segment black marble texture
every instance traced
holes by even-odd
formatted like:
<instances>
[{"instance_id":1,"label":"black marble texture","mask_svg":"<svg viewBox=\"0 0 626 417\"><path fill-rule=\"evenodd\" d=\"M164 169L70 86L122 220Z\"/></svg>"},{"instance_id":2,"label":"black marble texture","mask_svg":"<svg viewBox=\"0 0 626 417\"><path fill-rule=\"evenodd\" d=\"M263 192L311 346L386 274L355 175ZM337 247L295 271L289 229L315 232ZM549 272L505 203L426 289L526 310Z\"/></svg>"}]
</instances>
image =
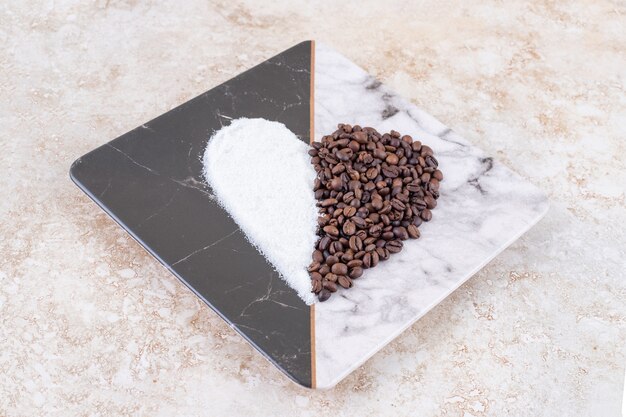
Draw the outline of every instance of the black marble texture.
<instances>
[{"instance_id":1,"label":"black marble texture","mask_svg":"<svg viewBox=\"0 0 626 417\"><path fill-rule=\"evenodd\" d=\"M213 89L150 121L77 159L71 168L70 174L73 181L156 258L274 364L296 382L307 387L311 385L310 309L282 279L266 260L246 239L235 223L217 203L202 176L202 156L208 140L213 133L232 119L243 117L259 117L282 122L305 142L309 142L310 110L311 43L307 41L293 47Z\"/></svg>"}]
</instances>

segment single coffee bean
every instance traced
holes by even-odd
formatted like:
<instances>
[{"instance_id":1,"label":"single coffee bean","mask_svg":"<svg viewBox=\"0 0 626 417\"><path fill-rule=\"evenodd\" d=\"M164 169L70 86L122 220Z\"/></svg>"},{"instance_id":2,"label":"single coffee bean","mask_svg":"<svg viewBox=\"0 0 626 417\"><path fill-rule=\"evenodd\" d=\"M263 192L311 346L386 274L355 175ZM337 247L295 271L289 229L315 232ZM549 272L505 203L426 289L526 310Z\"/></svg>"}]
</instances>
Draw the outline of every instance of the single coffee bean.
<instances>
[{"instance_id":1,"label":"single coffee bean","mask_svg":"<svg viewBox=\"0 0 626 417\"><path fill-rule=\"evenodd\" d=\"M388 154L385 160L388 164L393 165L397 165L399 161L399 158L394 154Z\"/></svg>"},{"instance_id":2,"label":"single coffee bean","mask_svg":"<svg viewBox=\"0 0 626 417\"><path fill-rule=\"evenodd\" d=\"M378 224L371 226L368 231L370 236L374 237L378 237L380 236L382 231L382 227L381 224Z\"/></svg>"},{"instance_id":3,"label":"single coffee bean","mask_svg":"<svg viewBox=\"0 0 626 417\"><path fill-rule=\"evenodd\" d=\"M336 199L332 198L329 198L322 201L321 204L322 207L328 207L338 203L338 201Z\"/></svg>"},{"instance_id":4,"label":"single coffee bean","mask_svg":"<svg viewBox=\"0 0 626 417\"><path fill-rule=\"evenodd\" d=\"M420 237L420 233L418 227L413 224L411 224L407 226L407 232L410 238L416 239Z\"/></svg>"},{"instance_id":5,"label":"single coffee bean","mask_svg":"<svg viewBox=\"0 0 626 417\"><path fill-rule=\"evenodd\" d=\"M356 208L351 206L348 206L344 208L343 212L344 216L348 218L353 217L356 213L357 209Z\"/></svg>"},{"instance_id":6,"label":"single coffee bean","mask_svg":"<svg viewBox=\"0 0 626 417\"><path fill-rule=\"evenodd\" d=\"M337 177L336 177L331 180L330 185L331 189L332 189L335 191L339 191L341 190L343 186L343 182L341 178Z\"/></svg>"},{"instance_id":7,"label":"single coffee bean","mask_svg":"<svg viewBox=\"0 0 626 417\"><path fill-rule=\"evenodd\" d=\"M436 199L429 195L428 195L424 197L424 201L428 209L433 209L436 207L437 203Z\"/></svg>"},{"instance_id":8,"label":"single coffee bean","mask_svg":"<svg viewBox=\"0 0 626 417\"><path fill-rule=\"evenodd\" d=\"M430 210L429 209L425 209L421 212L420 217L425 221L430 221L432 218L432 214Z\"/></svg>"},{"instance_id":9,"label":"single coffee bean","mask_svg":"<svg viewBox=\"0 0 626 417\"><path fill-rule=\"evenodd\" d=\"M314 272L319 270L321 266L320 262L315 261L311 263L308 268L307 267L308 272Z\"/></svg>"},{"instance_id":10,"label":"single coffee bean","mask_svg":"<svg viewBox=\"0 0 626 417\"><path fill-rule=\"evenodd\" d=\"M331 236L333 236L335 237L339 235L339 230L334 226L328 225L330 226L325 226L323 229L324 232Z\"/></svg>"},{"instance_id":11,"label":"single coffee bean","mask_svg":"<svg viewBox=\"0 0 626 417\"><path fill-rule=\"evenodd\" d=\"M437 167L438 165L438 161L431 155L429 155L425 157L425 159L426 165L430 167Z\"/></svg>"},{"instance_id":12,"label":"single coffee bean","mask_svg":"<svg viewBox=\"0 0 626 417\"><path fill-rule=\"evenodd\" d=\"M367 252L363 257L363 267L366 268L370 268L372 265L372 257L371 253Z\"/></svg>"},{"instance_id":13,"label":"single coffee bean","mask_svg":"<svg viewBox=\"0 0 626 417\"><path fill-rule=\"evenodd\" d=\"M363 265L363 261L359 259L354 259L346 264L350 268L359 267Z\"/></svg>"},{"instance_id":14,"label":"single coffee bean","mask_svg":"<svg viewBox=\"0 0 626 417\"><path fill-rule=\"evenodd\" d=\"M332 255L327 257L325 262L327 265L332 267L335 264L339 262L339 258L336 256Z\"/></svg>"},{"instance_id":15,"label":"single coffee bean","mask_svg":"<svg viewBox=\"0 0 626 417\"><path fill-rule=\"evenodd\" d=\"M314 293L318 293L323 289L321 280L313 280L312 283L312 291L310 291Z\"/></svg>"},{"instance_id":16,"label":"single coffee bean","mask_svg":"<svg viewBox=\"0 0 626 417\"><path fill-rule=\"evenodd\" d=\"M359 213L357 213L357 216L353 217L351 221L358 227L361 228L365 228L367 225L366 220L358 216Z\"/></svg>"},{"instance_id":17,"label":"single coffee bean","mask_svg":"<svg viewBox=\"0 0 626 417\"><path fill-rule=\"evenodd\" d=\"M405 205L403 202L396 198L395 198L391 200L391 207L395 210L402 211L405 209Z\"/></svg>"},{"instance_id":18,"label":"single coffee bean","mask_svg":"<svg viewBox=\"0 0 626 417\"><path fill-rule=\"evenodd\" d=\"M396 237L401 240L404 240L408 239L409 236L406 228L404 227L400 226L398 227L394 227L393 229L393 233L395 236Z\"/></svg>"},{"instance_id":19,"label":"single coffee bean","mask_svg":"<svg viewBox=\"0 0 626 417\"><path fill-rule=\"evenodd\" d=\"M385 247L390 253L397 253L401 251L403 246L402 242L398 240L394 240L387 242L387 243Z\"/></svg>"},{"instance_id":20,"label":"single coffee bean","mask_svg":"<svg viewBox=\"0 0 626 417\"><path fill-rule=\"evenodd\" d=\"M325 280L323 281L322 282L323 288L324 288L331 292L332 293L337 291L337 285L333 282Z\"/></svg>"},{"instance_id":21,"label":"single coffee bean","mask_svg":"<svg viewBox=\"0 0 626 417\"><path fill-rule=\"evenodd\" d=\"M379 262L380 259L378 254L376 251L372 251L374 252L371 252L371 267L376 267Z\"/></svg>"},{"instance_id":22,"label":"single coffee bean","mask_svg":"<svg viewBox=\"0 0 626 417\"><path fill-rule=\"evenodd\" d=\"M340 263L336 263L331 266L331 272L338 275L346 275L348 272L348 268L346 264Z\"/></svg>"},{"instance_id":23,"label":"single coffee bean","mask_svg":"<svg viewBox=\"0 0 626 417\"><path fill-rule=\"evenodd\" d=\"M325 280L332 282L336 282L337 280L337 275L333 273L327 273L324 277Z\"/></svg>"},{"instance_id":24,"label":"single coffee bean","mask_svg":"<svg viewBox=\"0 0 626 417\"><path fill-rule=\"evenodd\" d=\"M349 242L349 248L355 252L362 250L363 246L362 240L357 236L351 236Z\"/></svg>"},{"instance_id":25,"label":"single coffee bean","mask_svg":"<svg viewBox=\"0 0 626 417\"><path fill-rule=\"evenodd\" d=\"M438 180L438 181L442 181L443 179L443 175L442 171L438 170L435 170L432 175L433 177L434 178Z\"/></svg>"},{"instance_id":26,"label":"single coffee bean","mask_svg":"<svg viewBox=\"0 0 626 417\"><path fill-rule=\"evenodd\" d=\"M310 275L311 279L314 280L322 280L322 275L317 272L311 272Z\"/></svg>"},{"instance_id":27,"label":"single coffee bean","mask_svg":"<svg viewBox=\"0 0 626 417\"><path fill-rule=\"evenodd\" d=\"M329 236L325 236L321 238L318 243L318 249L322 251L326 250L329 246L331 242L331 238Z\"/></svg>"},{"instance_id":28,"label":"single coffee bean","mask_svg":"<svg viewBox=\"0 0 626 417\"><path fill-rule=\"evenodd\" d=\"M384 261L388 259L390 256L390 255L389 251L385 248L380 247L376 249L377 254L378 253L380 261Z\"/></svg>"},{"instance_id":29,"label":"single coffee bean","mask_svg":"<svg viewBox=\"0 0 626 417\"><path fill-rule=\"evenodd\" d=\"M318 250L315 250L312 255L312 260L315 262L320 263L324 261L324 257L322 251Z\"/></svg>"},{"instance_id":30,"label":"single coffee bean","mask_svg":"<svg viewBox=\"0 0 626 417\"><path fill-rule=\"evenodd\" d=\"M344 288L346 288L347 289L352 287L352 280L346 276L344 275L340 275L338 278L338 284Z\"/></svg>"},{"instance_id":31,"label":"single coffee bean","mask_svg":"<svg viewBox=\"0 0 626 417\"><path fill-rule=\"evenodd\" d=\"M367 143L368 141L367 133L360 131L361 132L357 132L353 133L353 136L356 141L360 144L362 145Z\"/></svg>"},{"instance_id":32,"label":"single coffee bean","mask_svg":"<svg viewBox=\"0 0 626 417\"><path fill-rule=\"evenodd\" d=\"M439 181L434 178L431 178L429 182L429 184L427 184L427 188L432 192L434 191L438 191L440 186Z\"/></svg>"},{"instance_id":33,"label":"single coffee bean","mask_svg":"<svg viewBox=\"0 0 626 417\"><path fill-rule=\"evenodd\" d=\"M351 221L346 221L343 225L342 230L345 236L352 236L356 231L356 225Z\"/></svg>"},{"instance_id":34,"label":"single coffee bean","mask_svg":"<svg viewBox=\"0 0 626 417\"><path fill-rule=\"evenodd\" d=\"M351 269L349 274L350 278L355 279L356 279L362 276L363 274L363 268L359 266L356 266Z\"/></svg>"}]
</instances>

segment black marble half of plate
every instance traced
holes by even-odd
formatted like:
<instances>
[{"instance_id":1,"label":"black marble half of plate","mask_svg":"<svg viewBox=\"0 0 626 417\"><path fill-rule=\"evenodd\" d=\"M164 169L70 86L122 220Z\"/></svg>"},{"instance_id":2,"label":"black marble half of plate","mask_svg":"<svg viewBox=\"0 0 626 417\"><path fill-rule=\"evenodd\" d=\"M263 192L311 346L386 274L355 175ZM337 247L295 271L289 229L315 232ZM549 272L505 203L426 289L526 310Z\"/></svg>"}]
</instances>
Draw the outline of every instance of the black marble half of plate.
<instances>
[{"instance_id":1,"label":"black marble half of plate","mask_svg":"<svg viewBox=\"0 0 626 417\"><path fill-rule=\"evenodd\" d=\"M134 238L266 357L298 384L312 386L310 309L284 281L267 261L247 240L227 213L217 204L203 178L201 158L208 140L213 133L234 118L257 117L282 122L308 144L310 136L311 42L306 41L293 47L211 90L150 121L77 159L71 168L70 175L74 182Z\"/></svg>"}]
</instances>

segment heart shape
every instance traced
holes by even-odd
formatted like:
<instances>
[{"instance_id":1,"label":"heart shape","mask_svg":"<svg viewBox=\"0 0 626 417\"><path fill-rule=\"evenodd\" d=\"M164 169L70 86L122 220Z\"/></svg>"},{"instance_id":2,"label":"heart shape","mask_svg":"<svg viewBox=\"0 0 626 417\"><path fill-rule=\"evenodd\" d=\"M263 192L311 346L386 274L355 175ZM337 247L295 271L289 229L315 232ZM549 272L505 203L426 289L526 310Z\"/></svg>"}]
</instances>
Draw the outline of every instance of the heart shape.
<instances>
[{"instance_id":1,"label":"heart shape","mask_svg":"<svg viewBox=\"0 0 626 417\"><path fill-rule=\"evenodd\" d=\"M423 221L429 221L432 217L431 211L437 204L439 184L443 177L431 148L395 131L381 135L373 128L340 124L335 132L322 138L321 142L312 143L309 153L317 175L314 187L319 209L318 228L319 239L309 267L313 290L321 301L326 301L338 287L351 288L353 279L359 278L365 269L374 267L402 250L404 240L420 238L419 227Z\"/></svg>"},{"instance_id":2,"label":"heart shape","mask_svg":"<svg viewBox=\"0 0 626 417\"><path fill-rule=\"evenodd\" d=\"M380 135L374 128L340 124L335 132L311 144L310 148L283 124L262 119L241 118L218 130L209 141L203 159L205 176L219 203L235 221L251 243L260 251L307 304L315 303L315 294L320 301L326 301L339 287L350 288L363 272L402 250L404 239L419 238L419 224L432 218L431 210L437 205L439 183L443 178L431 148L394 131Z\"/></svg>"},{"instance_id":3,"label":"heart shape","mask_svg":"<svg viewBox=\"0 0 626 417\"><path fill-rule=\"evenodd\" d=\"M313 190L316 175L307 154L308 146L283 124L263 119L242 119L234 120L214 134L207 146L203 159L205 176L220 204L236 222L247 238L268 260L286 281L308 305L315 301L315 296L311 291L311 283L307 270L310 260L312 248L316 246L317 215L316 202Z\"/></svg>"}]
</instances>

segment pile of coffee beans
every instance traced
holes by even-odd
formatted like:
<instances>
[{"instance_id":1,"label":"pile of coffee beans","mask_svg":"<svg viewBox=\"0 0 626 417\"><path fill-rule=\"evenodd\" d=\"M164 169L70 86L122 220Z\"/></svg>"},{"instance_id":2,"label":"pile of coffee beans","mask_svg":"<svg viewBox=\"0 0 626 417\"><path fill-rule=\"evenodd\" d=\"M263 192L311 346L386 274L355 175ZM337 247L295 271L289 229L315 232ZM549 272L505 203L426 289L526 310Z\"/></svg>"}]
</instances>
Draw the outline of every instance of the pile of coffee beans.
<instances>
[{"instance_id":1,"label":"pile of coffee beans","mask_svg":"<svg viewBox=\"0 0 626 417\"><path fill-rule=\"evenodd\" d=\"M403 249L403 240L420 238L419 226L425 221L430 221L439 196L439 184L443 177L431 148L407 135L403 136L395 130L382 135L373 128L340 124L335 132L322 138L321 142L312 142L309 154L317 175L314 190L319 209L318 226L319 239L308 268L312 282L312 292L316 293L320 301L326 301L340 286L347 289L352 287L354 281L363 275L365 269L371 268Z\"/></svg>"}]
</instances>

